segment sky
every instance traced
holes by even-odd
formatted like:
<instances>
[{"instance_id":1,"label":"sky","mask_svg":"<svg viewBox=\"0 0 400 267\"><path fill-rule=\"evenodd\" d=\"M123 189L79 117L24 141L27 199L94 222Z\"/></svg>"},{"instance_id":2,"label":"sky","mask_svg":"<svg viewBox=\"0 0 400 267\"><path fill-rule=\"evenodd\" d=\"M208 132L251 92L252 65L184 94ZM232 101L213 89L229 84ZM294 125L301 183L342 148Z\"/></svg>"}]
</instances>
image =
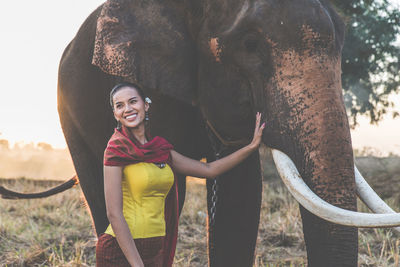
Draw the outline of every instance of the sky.
<instances>
[{"instance_id":1,"label":"sky","mask_svg":"<svg viewBox=\"0 0 400 267\"><path fill-rule=\"evenodd\" d=\"M7 1L2 4L2 14L0 18L0 29L1 37L0 48L2 52L0 68L2 80L0 94L0 139L7 139L13 144L17 142L31 143L46 142L57 148L65 148L66 144L61 128L57 111L57 78L58 66L62 53L88 15L101 4L104 0L41 0L39 1L23 1L24 8L20 8L22 1ZM360 148L367 146L379 149L386 153L390 151L400 154L400 118L393 120L389 116L377 126L370 126L367 118L360 118L360 126L352 131L353 147ZM396 109L400 110L400 95L395 95L391 98L396 102ZM400 0L392 0L396 5L400 7Z\"/></svg>"}]
</instances>

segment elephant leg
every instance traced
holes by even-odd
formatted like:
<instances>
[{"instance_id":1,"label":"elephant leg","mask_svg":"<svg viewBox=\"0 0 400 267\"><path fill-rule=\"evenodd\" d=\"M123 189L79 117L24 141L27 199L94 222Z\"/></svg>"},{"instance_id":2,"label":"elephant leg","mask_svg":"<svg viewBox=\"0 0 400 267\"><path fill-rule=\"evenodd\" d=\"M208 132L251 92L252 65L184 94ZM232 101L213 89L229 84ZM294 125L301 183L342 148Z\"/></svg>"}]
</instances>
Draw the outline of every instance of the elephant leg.
<instances>
[{"instance_id":1,"label":"elephant leg","mask_svg":"<svg viewBox=\"0 0 400 267\"><path fill-rule=\"evenodd\" d=\"M253 266L254 256L260 215L260 211L262 187L262 181L259 158L259 153L254 153L242 163L218 178L218 197L214 225L209 225L208 246L209 244L209 261L211 267L223 267L227 266L234 267L242 267ZM208 213L210 215L213 180L207 180L207 187Z\"/></svg>"},{"instance_id":2,"label":"elephant leg","mask_svg":"<svg viewBox=\"0 0 400 267\"><path fill-rule=\"evenodd\" d=\"M357 267L358 247L358 233L357 228L338 225L326 221L312 214L301 206L300 207L301 217L302 215L304 237L306 245L308 261L308 267L338 267Z\"/></svg>"},{"instance_id":3,"label":"elephant leg","mask_svg":"<svg viewBox=\"0 0 400 267\"><path fill-rule=\"evenodd\" d=\"M67 110L60 107L60 118L64 133L68 146L71 155L73 160L74 166L79 178L80 185L88 205L97 235L103 233L107 227L109 223L108 219L106 215L104 194L99 192L104 192L103 168L102 161L92 153L87 144L81 136Z\"/></svg>"}]
</instances>

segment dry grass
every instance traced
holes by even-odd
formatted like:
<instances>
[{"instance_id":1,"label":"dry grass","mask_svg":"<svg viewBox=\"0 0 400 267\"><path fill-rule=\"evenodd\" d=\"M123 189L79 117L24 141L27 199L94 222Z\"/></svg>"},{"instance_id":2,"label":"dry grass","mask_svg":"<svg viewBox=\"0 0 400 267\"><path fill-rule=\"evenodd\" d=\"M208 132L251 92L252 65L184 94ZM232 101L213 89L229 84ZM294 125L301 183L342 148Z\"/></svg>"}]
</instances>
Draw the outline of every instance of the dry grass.
<instances>
[{"instance_id":1,"label":"dry grass","mask_svg":"<svg viewBox=\"0 0 400 267\"><path fill-rule=\"evenodd\" d=\"M83 204L79 187L75 187L67 192L43 199L29 200L0 200L0 266L90 266L94 265L94 248L96 240L92 232L90 219ZM20 191L39 191L52 184L51 182L43 183L40 185L28 180L20 180L15 183L7 182L7 187Z\"/></svg>"},{"instance_id":2,"label":"dry grass","mask_svg":"<svg viewBox=\"0 0 400 267\"><path fill-rule=\"evenodd\" d=\"M95 266L95 238L92 231L90 219L82 200L79 186L61 194L44 199L32 200L6 200L0 199L0 266ZM306 266L306 260L305 247L302 234L302 227L297 204L279 181L264 185L262 210L256 255L255 266ZM205 186L196 179L189 179L187 198L180 222L178 244L174 266L178 267L207 266L206 235L206 213ZM359 241L360 239L359 260L360 266L399 266L399 249L400 241L399 236L390 230L382 229L360 230ZM38 191L55 183L49 182L36 184L29 180L20 180L12 182L3 179L0 183L6 183L9 188L22 191ZM396 199L388 199L389 205L398 206ZM362 210L367 209L360 205Z\"/></svg>"}]
</instances>

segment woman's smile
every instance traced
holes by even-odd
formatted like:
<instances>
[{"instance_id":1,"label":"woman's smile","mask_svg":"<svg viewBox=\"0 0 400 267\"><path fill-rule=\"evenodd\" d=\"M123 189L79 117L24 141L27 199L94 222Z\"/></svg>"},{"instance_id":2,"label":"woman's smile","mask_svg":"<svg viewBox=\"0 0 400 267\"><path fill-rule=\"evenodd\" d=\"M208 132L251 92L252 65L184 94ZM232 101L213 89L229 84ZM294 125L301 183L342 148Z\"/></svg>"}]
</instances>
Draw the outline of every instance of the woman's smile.
<instances>
[{"instance_id":1,"label":"woman's smile","mask_svg":"<svg viewBox=\"0 0 400 267\"><path fill-rule=\"evenodd\" d=\"M133 113L135 114L132 114L125 116L125 119L129 121L134 121L137 117L137 113Z\"/></svg>"}]
</instances>

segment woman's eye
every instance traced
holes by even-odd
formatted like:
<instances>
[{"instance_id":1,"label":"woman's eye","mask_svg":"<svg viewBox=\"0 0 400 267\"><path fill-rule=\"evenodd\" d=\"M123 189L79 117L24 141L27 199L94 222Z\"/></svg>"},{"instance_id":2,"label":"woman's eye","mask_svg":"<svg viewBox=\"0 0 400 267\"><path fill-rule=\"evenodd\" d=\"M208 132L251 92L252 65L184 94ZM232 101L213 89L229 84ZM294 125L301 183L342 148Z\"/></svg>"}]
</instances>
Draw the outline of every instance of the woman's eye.
<instances>
[{"instance_id":1,"label":"woman's eye","mask_svg":"<svg viewBox=\"0 0 400 267\"><path fill-rule=\"evenodd\" d=\"M137 102L136 100L131 100L130 103L133 104Z\"/></svg>"}]
</instances>

